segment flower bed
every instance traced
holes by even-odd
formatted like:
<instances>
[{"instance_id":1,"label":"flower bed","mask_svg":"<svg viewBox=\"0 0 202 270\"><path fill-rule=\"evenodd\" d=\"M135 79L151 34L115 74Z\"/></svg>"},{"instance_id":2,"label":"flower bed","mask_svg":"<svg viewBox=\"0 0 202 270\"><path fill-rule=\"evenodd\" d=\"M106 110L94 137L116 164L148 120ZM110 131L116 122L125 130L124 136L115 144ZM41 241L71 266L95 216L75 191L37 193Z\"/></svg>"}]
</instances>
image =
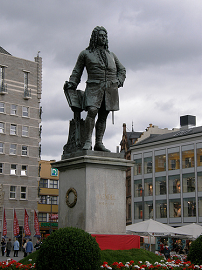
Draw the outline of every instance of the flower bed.
<instances>
[{"instance_id":1,"label":"flower bed","mask_svg":"<svg viewBox=\"0 0 202 270\"><path fill-rule=\"evenodd\" d=\"M0 262L0 270L3 269L11 270L20 269L28 270L29 269L34 269L35 267L35 263L33 266L32 264L24 265L22 263L16 262L17 261L10 259L8 259L5 261Z\"/></svg>"},{"instance_id":2,"label":"flower bed","mask_svg":"<svg viewBox=\"0 0 202 270\"><path fill-rule=\"evenodd\" d=\"M125 269L138 270L138 269L145 270L171 270L173 269L178 270L183 270L198 269L196 270L202 269L202 265L192 265L190 261L186 261L186 256L183 256L175 255L172 257L171 255L171 259L165 260L161 260L160 264L159 262L154 263L153 265L147 261L143 263L142 261L139 261L138 265L133 262L135 261L131 261L124 264L121 262L115 262L111 265L107 265L109 264L106 262L104 262L101 266L102 269L111 269L113 270L118 269L127 270ZM174 261L173 257L178 257Z\"/></svg>"}]
</instances>

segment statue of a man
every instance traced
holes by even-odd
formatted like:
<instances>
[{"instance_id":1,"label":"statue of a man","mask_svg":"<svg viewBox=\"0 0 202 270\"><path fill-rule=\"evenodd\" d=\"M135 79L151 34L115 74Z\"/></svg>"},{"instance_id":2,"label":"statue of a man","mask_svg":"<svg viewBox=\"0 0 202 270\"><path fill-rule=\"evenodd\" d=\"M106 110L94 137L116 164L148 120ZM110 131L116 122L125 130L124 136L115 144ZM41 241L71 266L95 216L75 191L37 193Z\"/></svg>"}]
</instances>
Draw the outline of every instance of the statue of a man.
<instances>
[{"instance_id":1,"label":"statue of a man","mask_svg":"<svg viewBox=\"0 0 202 270\"><path fill-rule=\"evenodd\" d=\"M87 112L87 116L85 120L85 130L86 136L85 143L82 150L92 150L92 133L95 125L95 144L94 149L96 151L100 151L111 152L107 149L106 149L102 142L106 127L106 123L107 117L110 111L115 111L119 110L119 103L118 88L123 86L126 75L126 71L124 67L117 58L116 55L108 50L108 43L107 32L105 28L97 26L93 29L89 45L87 48L80 53L75 66L68 82L65 82L64 89L72 89L76 90L77 86L80 82L84 68L86 68L88 76L85 90L83 107ZM98 118L95 124L95 118L98 113Z\"/></svg>"}]
</instances>

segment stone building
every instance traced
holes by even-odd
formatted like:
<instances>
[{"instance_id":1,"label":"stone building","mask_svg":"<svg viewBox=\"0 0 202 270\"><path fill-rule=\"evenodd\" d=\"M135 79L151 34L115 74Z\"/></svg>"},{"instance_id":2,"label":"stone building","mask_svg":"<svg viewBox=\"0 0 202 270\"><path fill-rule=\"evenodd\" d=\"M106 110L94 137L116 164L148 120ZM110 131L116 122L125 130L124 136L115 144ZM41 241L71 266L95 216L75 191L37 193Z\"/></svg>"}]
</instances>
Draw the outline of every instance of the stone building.
<instances>
[{"instance_id":1,"label":"stone building","mask_svg":"<svg viewBox=\"0 0 202 270\"><path fill-rule=\"evenodd\" d=\"M24 217L25 208L29 216L29 224L32 236L35 234L33 225L34 213L34 209L37 210L38 190L38 163L40 159L41 115L41 109L40 104L42 88L42 58L37 55L33 61L23 59L13 56L0 46L0 231L2 236L3 210L5 209L7 224L7 236L13 238L13 217L15 208L20 228L20 235L23 235Z\"/></svg>"}]
</instances>

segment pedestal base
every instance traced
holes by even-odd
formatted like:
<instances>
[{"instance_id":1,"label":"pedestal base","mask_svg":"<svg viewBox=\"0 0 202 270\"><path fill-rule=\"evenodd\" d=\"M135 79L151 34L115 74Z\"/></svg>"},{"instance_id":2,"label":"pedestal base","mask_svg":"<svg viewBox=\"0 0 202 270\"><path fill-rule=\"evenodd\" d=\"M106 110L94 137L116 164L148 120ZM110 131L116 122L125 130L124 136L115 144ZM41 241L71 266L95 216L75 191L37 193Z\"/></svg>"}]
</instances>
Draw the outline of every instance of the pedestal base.
<instances>
[{"instance_id":1,"label":"pedestal base","mask_svg":"<svg viewBox=\"0 0 202 270\"><path fill-rule=\"evenodd\" d=\"M59 181L59 228L70 226L80 228L92 234L125 234L126 230L126 190L125 185L126 177L125 172L126 168L134 164L130 161L125 160L121 154L110 153L90 151L80 151L82 152L72 154L68 159L54 163L52 165L60 170Z\"/></svg>"}]
</instances>

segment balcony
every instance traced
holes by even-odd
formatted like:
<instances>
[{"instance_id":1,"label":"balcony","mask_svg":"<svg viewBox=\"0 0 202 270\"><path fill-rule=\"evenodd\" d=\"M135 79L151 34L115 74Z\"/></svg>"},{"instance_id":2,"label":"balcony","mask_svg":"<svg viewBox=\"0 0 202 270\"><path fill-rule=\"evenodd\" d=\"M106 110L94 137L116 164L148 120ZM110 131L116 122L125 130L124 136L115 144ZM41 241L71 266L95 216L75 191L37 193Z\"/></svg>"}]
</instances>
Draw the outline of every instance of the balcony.
<instances>
[{"instance_id":1,"label":"balcony","mask_svg":"<svg viewBox=\"0 0 202 270\"><path fill-rule=\"evenodd\" d=\"M2 95L7 94L7 85L2 82L0 86L0 94Z\"/></svg>"},{"instance_id":2,"label":"balcony","mask_svg":"<svg viewBox=\"0 0 202 270\"><path fill-rule=\"evenodd\" d=\"M24 91L24 99L26 99L26 100L31 98L31 89L29 90L26 88Z\"/></svg>"}]
</instances>

